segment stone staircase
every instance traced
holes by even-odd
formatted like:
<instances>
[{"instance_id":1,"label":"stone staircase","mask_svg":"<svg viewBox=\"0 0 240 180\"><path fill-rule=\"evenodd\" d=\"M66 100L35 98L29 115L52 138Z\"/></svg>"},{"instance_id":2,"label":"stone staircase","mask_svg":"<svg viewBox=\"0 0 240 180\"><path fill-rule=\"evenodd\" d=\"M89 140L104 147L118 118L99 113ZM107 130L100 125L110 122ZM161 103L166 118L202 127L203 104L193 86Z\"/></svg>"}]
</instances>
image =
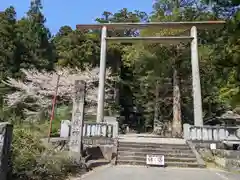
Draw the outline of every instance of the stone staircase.
<instances>
[{"instance_id":1,"label":"stone staircase","mask_svg":"<svg viewBox=\"0 0 240 180\"><path fill-rule=\"evenodd\" d=\"M146 155L164 155L165 157L165 165L167 166L180 167L203 167L197 161L197 159L191 148L185 143L177 144L173 142L165 140L163 140L168 142L157 142L149 141L145 138L146 142L138 141L131 141L133 142L119 140L118 145L118 150L116 164L120 164L141 165L146 165Z\"/></svg>"}]
</instances>

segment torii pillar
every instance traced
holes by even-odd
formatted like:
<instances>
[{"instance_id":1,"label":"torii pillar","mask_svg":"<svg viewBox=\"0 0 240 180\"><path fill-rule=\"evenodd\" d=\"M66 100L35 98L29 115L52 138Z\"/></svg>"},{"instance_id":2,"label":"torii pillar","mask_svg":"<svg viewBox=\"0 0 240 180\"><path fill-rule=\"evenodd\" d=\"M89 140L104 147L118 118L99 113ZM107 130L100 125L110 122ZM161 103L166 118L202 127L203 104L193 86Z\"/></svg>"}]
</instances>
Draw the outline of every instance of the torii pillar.
<instances>
[{"instance_id":1,"label":"torii pillar","mask_svg":"<svg viewBox=\"0 0 240 180\"><path fill-rule=\"evenodd\" d=\"M194 116L194 125L197 126L203 126L202 107L201 87L200 81L199 62L198 48L197 33L197 27L195 26L193 26L190 31L190 34L193 39L192 38L191 45L191 56L192 74L192 84L193 98Z\"/></svg>"},{"instance_id":2,"label":"torii pillar","mask_svg":"<svg viewBox=\"0 0 240 180\"><path fill-rule=\"evenodd\" d=\"M98 99L97 114L97 118L96 122L99 123L104 121L104 110L105 92L105 84L106 66L106 53L107 45L106 41L107 33L107 27L105 26L102 27L101 42L100 60L100 69L99 78L98 95Z\"/></svg>"}]
</instances>

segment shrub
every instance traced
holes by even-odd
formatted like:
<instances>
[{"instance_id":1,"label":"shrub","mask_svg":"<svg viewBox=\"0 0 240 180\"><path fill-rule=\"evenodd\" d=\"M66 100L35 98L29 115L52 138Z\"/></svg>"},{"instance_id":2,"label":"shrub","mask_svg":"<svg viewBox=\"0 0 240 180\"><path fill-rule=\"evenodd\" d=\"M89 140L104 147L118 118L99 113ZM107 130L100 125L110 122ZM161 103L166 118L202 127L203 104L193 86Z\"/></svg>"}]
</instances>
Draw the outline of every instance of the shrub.
<instances>
[{"instance_id":1,"label":"shrub","mask_svg":"<svg viewBox=\"0 0 240 180\"><path fill-rule=\"evenodd\" d=\"M34 171L34 174L32 174L36 177L35 179L41 178L39 179L44 180L50 180L48 179L55 180L66 179L66 177L70 174L82 173L84 172L82 166L74 164L72 159L68 156L68 152L58 152L58 153L51 151L49 151L45 153L38 159L38 163L37 166Z\"/></svg>"},{"instance_id":2,"label":"shrub","mask_svg":"<svg viewBox=\"0 0 240 180\"><path fill-rule=\"evenodd\" d=\"M41 143L40 138L38 138L37 134L32 133L30 130L20 128L16 128L14 131L12 151L13 173L13 179L20 180L52 180L59 179L57 180L66 179L69 173L73 173L80 172L80 166L75 166L72 160L68 156L67 152L56 152L53 150L46 149Z\"/></svg>"},{"instance_id":3,"label":"shrub","mask_svg":"<svg viewBox=\"0 0 240 180\"><path fill-rule=\"evenodd\" d=\"M25 174L30 171L35 167L37 163L36 159L43 153L45 149L41 144L40 140L32 134L30 130L26 130L21 128L15 128L13 132L12 154L13 168L13 175L18 177L19 178Z\"/></svg>"}]
</instances>

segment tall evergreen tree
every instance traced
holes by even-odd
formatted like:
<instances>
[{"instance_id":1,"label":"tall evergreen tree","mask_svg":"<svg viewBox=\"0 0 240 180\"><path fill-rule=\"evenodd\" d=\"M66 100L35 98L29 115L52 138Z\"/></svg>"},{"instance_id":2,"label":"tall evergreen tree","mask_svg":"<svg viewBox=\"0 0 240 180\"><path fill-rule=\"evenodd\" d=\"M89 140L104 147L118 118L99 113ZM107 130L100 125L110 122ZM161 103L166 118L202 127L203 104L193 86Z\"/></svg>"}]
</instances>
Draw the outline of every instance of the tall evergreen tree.
<instances>
[{"instance_id":1,"label":"tall evergreen tree","mask_svg":"<svg viewBox=\"0 0 240 180\"><path fill-rule=\"evenodd\" d=\"M50 31L45 26L45 18L42 12L42 5L40 0L32 0L31 2L29 11L27 12L27 16L18 21L18 43L19 41L18 48L18 60L20 68L29 68L34 67L38 69L43 69L52 70L54 66L55 59L54 58L53 45L50 40L51 36Z\"/></svg>"},{"instance_id":2,"label":"tall evergreen tree","mask_svg":"<svg viewBox=\"0 0 240 180\"><path fill-rule=\"evenodd\" d=\"M16 17L16 13L14 7L10 7L0 14L0 78L3 79L7 77L8 76L12 76L14 72L15 71L16 71L14 64L15 55L16 49L15 29Z\"/></svg>"}]
</instances>

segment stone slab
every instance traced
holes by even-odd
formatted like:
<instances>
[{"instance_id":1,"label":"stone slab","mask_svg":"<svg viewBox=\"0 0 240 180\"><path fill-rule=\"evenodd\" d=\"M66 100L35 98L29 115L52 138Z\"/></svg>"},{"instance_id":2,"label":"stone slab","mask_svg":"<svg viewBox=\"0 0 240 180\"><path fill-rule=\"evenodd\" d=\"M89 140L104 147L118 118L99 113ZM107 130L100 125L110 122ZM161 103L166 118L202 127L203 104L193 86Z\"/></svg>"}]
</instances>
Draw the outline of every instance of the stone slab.
<instances>
[{"instance_id":1,"label":"stone slab","mask_svg":"<svg viewBox=\"0 0 240 180\"><path fill-rule=\"evenodd\" d=\"M144 137L130 136L124 135L126 136L119 136L119 142L131 142L144 143L148 143L165 144L186 144L186 140L185 139L171 138L163 138L155 137L157 138L149 137Z\"/></svg>"},{"instance_id":2,"label":"stone slab","mask_svg":"<svg viewBox=\"0 0 240 180\"><path fill-rule=\"evenodd\" d=\"M70 131L71 121L67 120L62 120L61 123L60 133L60 137L65 138L69 137L70 135Z\"/></svg>"}]
</instances>

